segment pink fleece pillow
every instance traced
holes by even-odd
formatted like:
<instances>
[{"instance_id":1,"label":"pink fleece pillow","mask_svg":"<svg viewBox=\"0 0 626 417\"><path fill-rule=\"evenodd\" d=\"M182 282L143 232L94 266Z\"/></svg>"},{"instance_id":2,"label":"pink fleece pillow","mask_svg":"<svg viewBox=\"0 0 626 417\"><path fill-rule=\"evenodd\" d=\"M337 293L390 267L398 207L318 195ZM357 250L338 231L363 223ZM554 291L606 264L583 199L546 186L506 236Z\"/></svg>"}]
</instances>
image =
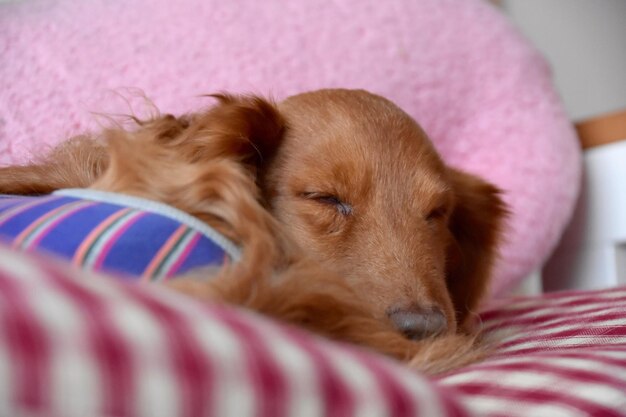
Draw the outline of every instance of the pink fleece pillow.
<instances>
[{"instance_id":1,"label":"pink fleece pillow","mask_svg":"<svg viewBox=\"0 0 626 417\"><path fill-rule=\"evenodd\" d=\"M499 12L481 0L391 0L297 1L218 0L30 1L0 6L0 164L26 161L28 156L75 133L98 127L98 118L92 112L128 114L131 110L114 92L126 87L142 89L162 112L178 113L198 109L208 103L198 95L222 90L271 94L277 98L299 92L324 87L364 88L394 100L422 124L449 163L485 177L501 187L513 212L497 270L493 291L501 294L542 263L552 250L570 216L578 188L580 154L573 130L556 95L546 62Z\"/></svg>"}]
</instances>

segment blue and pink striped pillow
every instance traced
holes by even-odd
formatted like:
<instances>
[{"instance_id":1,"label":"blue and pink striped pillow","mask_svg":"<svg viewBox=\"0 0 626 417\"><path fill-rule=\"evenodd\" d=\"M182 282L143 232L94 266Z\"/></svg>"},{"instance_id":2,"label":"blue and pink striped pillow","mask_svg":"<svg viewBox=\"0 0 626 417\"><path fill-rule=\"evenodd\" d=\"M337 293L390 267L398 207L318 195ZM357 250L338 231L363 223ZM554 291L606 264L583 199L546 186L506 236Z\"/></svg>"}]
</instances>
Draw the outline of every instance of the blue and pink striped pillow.
<instances>
[{"instance_id":1,"label":"blue and pink striped pillow","mask_svg":"<svg viewBox=\"0 0 626 417\"><path fill-rule=\"evenodd\" d=\"M51 195L37 197L7 196L0 197L0 239L9 242L13 247L28 251L45 251L69 260L77 266L93 270L121 273L127 277L139 277L146 280L158 280L181 274L198 267L221 264L226 260L238 260L239 250L223 236L197 219L172 207L154 201L101 191L75 189L58 191Z\"/></svg>"}]
</instances>

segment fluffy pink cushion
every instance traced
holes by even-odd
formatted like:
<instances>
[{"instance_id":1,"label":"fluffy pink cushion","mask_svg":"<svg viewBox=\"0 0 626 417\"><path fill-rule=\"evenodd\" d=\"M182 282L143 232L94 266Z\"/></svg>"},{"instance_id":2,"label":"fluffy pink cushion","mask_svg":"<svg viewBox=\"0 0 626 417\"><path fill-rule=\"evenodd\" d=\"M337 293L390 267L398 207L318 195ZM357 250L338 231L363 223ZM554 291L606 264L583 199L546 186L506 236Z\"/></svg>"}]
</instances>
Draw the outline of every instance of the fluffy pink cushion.
<instances>
[{"instance_id":1,"label":"fluffy pink cushion","mask_svg":"<svg viewBox=\"0 0 626 417\"><path fill-rule=\"evenodd\" d=\"M91 112L130 113L129 107L112 92L124 87L140 88L162 111L177 113L196 109L208 103L197 95L222 90L271 94L278 98L305 90L335 86L367 89L393 99L423 125L449 163L488 178L502 188L513 212L493 289L497 294L514 285L548 256L568 220L578 188L580 152L574 134L553 87L549 70L542 58L499 12L481 0L399 0L384 2L373 0L316 1L196 0L180 1L160 0L95 1L65 0L61 1L31 1L0 6L0 164L24 161L32 152L42 152L42 145L53 145L69 135L96 127L98 118Z\"/></svg>"}]
</instances>

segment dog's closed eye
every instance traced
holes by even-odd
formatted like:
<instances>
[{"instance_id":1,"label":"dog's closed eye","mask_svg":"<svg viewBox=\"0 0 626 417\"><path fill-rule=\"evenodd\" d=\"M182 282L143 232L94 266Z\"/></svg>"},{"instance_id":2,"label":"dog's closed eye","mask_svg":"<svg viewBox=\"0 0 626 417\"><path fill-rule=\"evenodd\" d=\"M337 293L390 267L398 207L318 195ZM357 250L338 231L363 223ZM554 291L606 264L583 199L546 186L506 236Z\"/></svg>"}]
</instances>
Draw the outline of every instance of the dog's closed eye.
<instances>
[{"instance_id":1,"label":"dog's closed eye","mask_svg":"<svg viewBox=\"0 0 626 417\"><path fill-rule=\"evenodd\" d=\"M425 218L427 222L433 224L441 220L445 219L448 213L448 207L443 205L437 207L433 209L427 214Z\"/></svg>"},{"instance_id":2,"label":"dog's closed eye","mask_svg":"<svg viewBox=\"0 0 626 417\"><path fill-rule=\"evenodd\" d=\"M341 215L346 216L350 215L353 211L353 208L350 204L343 201L338 197L334 195L329 193L319 192L304 192L300 194L304 199L315 201L321 204L331 207L335 208Z\"/></svg>"}]
</instances>

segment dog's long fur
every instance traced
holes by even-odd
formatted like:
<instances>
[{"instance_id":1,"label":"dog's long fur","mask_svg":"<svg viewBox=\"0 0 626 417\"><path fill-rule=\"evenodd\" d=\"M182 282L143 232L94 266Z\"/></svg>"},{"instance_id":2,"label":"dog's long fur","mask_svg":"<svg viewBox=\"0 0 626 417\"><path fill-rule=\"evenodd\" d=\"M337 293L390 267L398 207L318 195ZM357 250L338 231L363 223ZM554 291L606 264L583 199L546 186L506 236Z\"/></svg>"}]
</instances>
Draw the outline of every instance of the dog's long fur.
<instances>
[{"instance_id":1,"label":"dog's long fur","mask_svg":"<svg viewBox=\"0 0 626 417\"><path fill-rule=\"evenodd\" d=\"M362 345L407 362L425 371L440 372L473 360L481 356L468 323L486 289L505 210L496 188L482 180L445 166L418 125L391 102L363 91L323 90L292 97L277 105L260 97L216 95L219 103L207 111L177 118L167 115L138 123L136 130L110 129L96 137L80 136L60 146L47 159L27 166L0 168L0 193L44 194L60 188L87 187L145 197L169 204L196 216L241 245L244 253L240 262L167 282L171 288L201 299L240 305L334 339ZM389 318L398 311L418 309L440 310L445 318L441 337L414 341L402 335ZM212 279L196 279L208 274Z\"/></svg>"}]
</instances>

